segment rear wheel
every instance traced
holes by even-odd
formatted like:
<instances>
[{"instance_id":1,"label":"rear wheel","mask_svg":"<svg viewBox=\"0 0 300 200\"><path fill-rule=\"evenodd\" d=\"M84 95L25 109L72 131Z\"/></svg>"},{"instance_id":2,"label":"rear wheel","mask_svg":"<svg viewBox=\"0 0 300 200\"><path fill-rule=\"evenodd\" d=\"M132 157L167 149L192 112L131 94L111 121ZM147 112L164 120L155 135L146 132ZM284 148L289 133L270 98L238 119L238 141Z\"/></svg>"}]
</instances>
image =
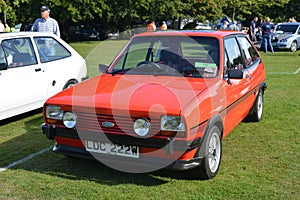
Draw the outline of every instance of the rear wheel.
<instances>
[{"instance_id":1,"label":"rear wheel","mask_svg":"<svg viewBox=\"0 0 300 200\"><path fill-rule=\"evenodd\" d=\"M295 41L294 40L291 44L290 50L293 52L296 52L297 50L297 42Z\"/></svg>"},{"instance_id":2,"label":"rear wheel","mask_svg":"<svg viewBox=\"0 0 300 200\"><path fill-rule=\"evenodd\" d=\"M209 130L207 135L206 135L202 145L204 145L202 149L203 149L205 155L202 160L200 166L196 168L191 170L191 175L196 178L204 179L210 179L216 176L218 172L221 163L222 151L221 130L215 125L209 129Z\"/></svg>"},{"instance_id":3,"label":"rear wheel","mask_svg":"<svg viewBox=\"0 0 300 200\"><path fill-rule=\"evenodd\" d=\"M249 122L257 122L261 121L263 113L263 108L264 104L263 97L263 90L260 90L257 96L254 104L250 112L247 117L246 117L244 121Z\"/></svg>"}]
</instances>

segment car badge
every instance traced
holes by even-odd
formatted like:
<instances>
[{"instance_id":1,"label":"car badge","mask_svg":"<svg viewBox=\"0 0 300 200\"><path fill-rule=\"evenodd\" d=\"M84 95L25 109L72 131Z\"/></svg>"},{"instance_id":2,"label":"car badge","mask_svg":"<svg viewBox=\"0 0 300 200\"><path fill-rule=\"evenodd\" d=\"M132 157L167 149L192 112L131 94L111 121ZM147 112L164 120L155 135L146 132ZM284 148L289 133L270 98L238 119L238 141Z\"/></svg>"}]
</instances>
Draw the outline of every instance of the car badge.
<instances>
[{"instance_id":1,"label":"car badge","mask_svg":"<svg viewBox=\"0 0 300 200\"><path fill-rule=\"evenodd\" d=\"M102 126L108 128L112 128L116 125L114 123L110 122L102 122Z\"/></svg>"}]
</instances>

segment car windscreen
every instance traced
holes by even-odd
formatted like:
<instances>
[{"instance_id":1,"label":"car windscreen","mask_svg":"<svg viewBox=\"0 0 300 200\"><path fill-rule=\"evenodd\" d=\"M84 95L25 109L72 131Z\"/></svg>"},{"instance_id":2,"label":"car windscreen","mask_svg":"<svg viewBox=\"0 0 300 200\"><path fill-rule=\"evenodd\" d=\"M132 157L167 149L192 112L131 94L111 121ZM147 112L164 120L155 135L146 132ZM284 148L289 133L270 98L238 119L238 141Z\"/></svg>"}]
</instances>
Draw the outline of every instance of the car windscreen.
<instances>
[{"instance_id":1,"label":"car windscreen","mask_svg":"<svg viewBox=\"0 0 300 200\"><path fill-rule=\"evenodd\" d=\"M165 75L174 76L206 77L213 77L217 75L219 64L219 44L218 39L211 37L201 37L173 36L147 36L143 37L135 37L117 57L108 70L109 73L117 74L116 73L122 74L126 73L135 74Z\"/></svg>"},{"instance_id":2,"label":"car windscreen","mask_svg":"<svg viewBox=\"0 0 300 200\"><path fill-rule=\"evenodd\" d=\"M285 33L291 33L291 34L296 32L297 29L299 25L278 25L276 29L276 31L283 31Z\"/></svg>"}]
</instances>

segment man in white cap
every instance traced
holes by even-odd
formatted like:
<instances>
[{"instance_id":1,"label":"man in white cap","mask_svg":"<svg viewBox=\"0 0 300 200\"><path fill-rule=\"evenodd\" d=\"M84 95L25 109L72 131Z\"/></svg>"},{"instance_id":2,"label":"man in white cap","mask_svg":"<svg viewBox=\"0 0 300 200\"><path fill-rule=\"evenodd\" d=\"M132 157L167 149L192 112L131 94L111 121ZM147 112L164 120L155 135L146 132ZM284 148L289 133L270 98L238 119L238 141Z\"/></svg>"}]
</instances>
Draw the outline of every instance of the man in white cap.
<instances>
[{"instance_id":1,"label":"man in white cap","mask_svg":"<svg viewBox=\"0 0 300 200\"><path fill-rule=\"evenodd\" d=\"M41 14L41 18L36 19L33 25L32 26L31 31L42 32L50 32L56 34L59 38L60 36L60 32L59 27L57 21L49 16L50 15L50 11L49 7L45 6L42 6L40 9Z\"/></svg>"}]
</instances>

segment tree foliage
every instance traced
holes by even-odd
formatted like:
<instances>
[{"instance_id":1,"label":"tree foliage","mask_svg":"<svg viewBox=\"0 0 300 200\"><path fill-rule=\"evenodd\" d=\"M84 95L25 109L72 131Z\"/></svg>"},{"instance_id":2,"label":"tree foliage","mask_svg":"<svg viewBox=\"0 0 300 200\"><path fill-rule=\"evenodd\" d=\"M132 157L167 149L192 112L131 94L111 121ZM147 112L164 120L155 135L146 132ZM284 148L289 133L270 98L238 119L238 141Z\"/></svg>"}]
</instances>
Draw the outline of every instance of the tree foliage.
<instances>
[{"instance_id":1,"label":"tree foliage","mask_svg":"<svg viewBox=\"0 0 300 200\"><path fill-rule=\"evenodd\" d=\"M177 20L183 18L193 18L201 21L208 20L213 21L220 18L224 15L227 15L233 19L248 19L254 16L264 17L268 15L271 19L286 20L290 17L295 17L300 20L299 12L300 4L300 0L208 0L113 0L63 0L0 0L0 18L13 25L20 23L32 23L38 17L40 17L39 8L42 4L50 7L51 11L51 16L57 19L62 29L67 29L70 24L80 22L89 22L102 27L108 27L121 31L129 29L136 23L143 21L144 22L152 20L158 21L167 20Z\"/></svg>"}]
</instances>

